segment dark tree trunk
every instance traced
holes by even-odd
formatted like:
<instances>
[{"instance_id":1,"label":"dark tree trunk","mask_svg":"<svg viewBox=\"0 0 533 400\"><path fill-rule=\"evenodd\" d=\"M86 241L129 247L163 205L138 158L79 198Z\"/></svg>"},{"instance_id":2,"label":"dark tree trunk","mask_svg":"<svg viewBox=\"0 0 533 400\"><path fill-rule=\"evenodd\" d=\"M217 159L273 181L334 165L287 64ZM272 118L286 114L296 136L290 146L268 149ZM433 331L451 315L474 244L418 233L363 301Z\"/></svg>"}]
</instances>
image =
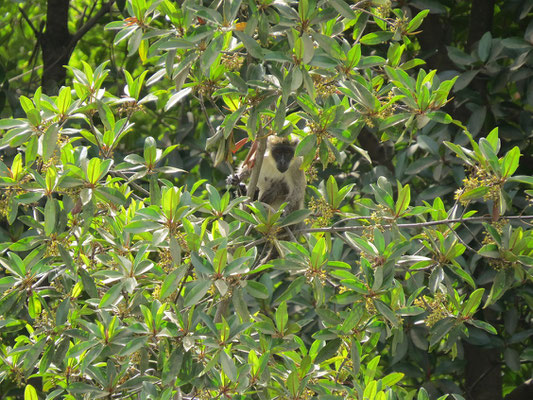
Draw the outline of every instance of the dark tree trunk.
<instances>
[{"instance_id":1,"label":"dark tree trunk","mask_svg":"<svg viewBox=\"0 0 533 400\"><path fill-rule=\"evenodd\" d=\"M416 36L420 44L423 53L429 55L423 57L426 62L429 69L437 69L438 71L442 71L456 69L455 65L449 59L446 46L450 43L451 35L449 28L443 24L442 17L436 14L429 14L424 20L420 28L421 33Z\"/></svg>"},{"instance_id":2,"label":"dark tree trunk","mask_svg":"<svg viewBox=\"0 0 533 400\"><path fill-rule=\"evenodd\" d=\"M363 129L359 135L358 140L361 147L368 152L370 158L378 165L382 165L389 169L390 171L394 171L394 166L393 166L390 152L385 144L380 143L375 134L373 134L365 129Z\"/></svg>"},{"instance_id":3,"label":"dark tree trunk","mask_svg":"<svg viewBox=\"0 0 533 400\"><path fill-rule=\"evenodd\" d=\"M475 346L468 343L464 343L464 350L466 362L465 375L465 388L467 392L467 400L502 400L501 352L498 349Z\"/></svg>"},{"instance_id":4,"label":"dark tree trunk","mask_svg":"<svg viewBox=\"0 0 533 400\"><path fill-rule=\"evenodd\" d=\"M533 399L533 379L530 379L519 386L509 394L505 398L505 400L529 400Z\"/></svg>"},{"instance_id":5,"label":"dark tree trunk","mask_svg":"<svg viewBox=\"0 0 533 400\"><path fill-rule=\"evenodd\" d=\"M41 43L43 58L43 73L41 82L43 89L46 93L52 94L56 91L58 87L64 83L66 76L66 72L64 65L68 64L72 50L70 43L71 41L71 35L68 29L68 22L69 0L48 0L46 25L45 30L41 38Z\"/></svg>"},{"instance_id":6,"label":"dark tree trunk","mask_svg":"<svg viewBox=\"0 0 533 400\"><path fill-rule=\"evenodd\" d=\"M495 0L473 0L471 8L470 17L469 30L467 42L467 49L471 50L474 44L479 41L485 32L492 30Z\"/></svg>"}]
</instances>

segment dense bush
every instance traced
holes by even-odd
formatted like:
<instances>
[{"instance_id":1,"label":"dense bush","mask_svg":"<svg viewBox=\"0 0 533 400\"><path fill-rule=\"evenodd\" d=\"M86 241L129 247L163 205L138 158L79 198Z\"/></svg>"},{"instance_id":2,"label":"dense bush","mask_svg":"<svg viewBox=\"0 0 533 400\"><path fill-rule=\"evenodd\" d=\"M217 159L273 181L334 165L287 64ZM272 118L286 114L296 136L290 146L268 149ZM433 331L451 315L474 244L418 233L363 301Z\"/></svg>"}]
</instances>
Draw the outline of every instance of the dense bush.
<instances>
[{"instance_id":1,"label":"dense bush","mask_svg":"<svg viewBox=\"0 0 533 400\"><path fill-rule=\"evenodd\" d=\"M448 53L459 69L425 70L418 33L429 12L442 13L438 2L415 1L422 11L379 0L350 4L342 0L285 2L224 0L215 3L127 0L123 17L105 27L116 32L114 45L127 51L130 69L82 61L68 67L70 78L55 94L36 91L19 99L25 117L0 120L4 160L0 163L2 228L0 232L0 392L5 399L24 398L257 399L384 399L475 398L482 379L491 378L498 389L493 398L500 399L531 377L533 356L531 333L533 238L530 198L533 178L527 164L519 165L521 154L530 159L530 108L523 104L528 85L514 75L527 60L530 43L484 35L471 49L451 47ZM224 178L245 155L244 144L274 135L299 137L298 151L309 179L307 210L273 213L224 187ZM307 227L298 241L290 240L286 227L305 219ZM482 87L475 78L493 74L515 77ZM520 116L515 120L505 119L504 106ZM278 258L265 257L274 245ZM513 102L504 101L502 92L510 92ZM472 96L469 85L480 90Z\"/></svg>"}]
</instances>

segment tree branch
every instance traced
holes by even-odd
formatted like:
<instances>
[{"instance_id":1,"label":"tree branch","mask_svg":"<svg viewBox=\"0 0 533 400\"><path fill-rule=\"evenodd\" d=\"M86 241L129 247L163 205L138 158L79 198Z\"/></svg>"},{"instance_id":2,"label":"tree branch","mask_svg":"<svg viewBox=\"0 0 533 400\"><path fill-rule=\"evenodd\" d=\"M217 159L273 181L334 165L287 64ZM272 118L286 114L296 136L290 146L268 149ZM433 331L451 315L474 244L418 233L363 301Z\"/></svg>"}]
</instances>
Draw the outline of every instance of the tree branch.
<instances>
[{"instance_id":1,"label":"tree branch","mask_svg":"<svg viewBox=\"0 0 533 400\"><path fill-rule=\"evenodd\" d=\"M18 6L19 10L21 13L23 17L27 22L34 33L38 41L40 38L40 32L36 29L31 21L22 7Z\"/></svg>"},{"instance_id":2,"label":"tree branch","mask_svg":"<svg viewBox=\"0 0 533 400\"><path fill-rule=\"evenodd\" d=\"M386 229L393 227L402 228L415 228L439 225L447 225L457 223L473 223L492 222L492 216L485 216L481 217L458 218L424 222L397 224L393 223L382 225L380 226ZM302 232L336 232L357 231L367 229L368 225L364 226L333 227L325 228L315 228L303 229ZM533 215L529 215L525 216L502 216L502 218L509 220L522 220L524 221L533 220ZM360 219L367 219L367 217L363 217Z\"/></svg>"},{"instance_id":3,"label":"tree branch","mask_svg":"<svg viewBox=\"0 0 533 400\"><path fill-rule=\"evenodd\" d=\"M259 140L258 148L256 154L255 162L252 171L247 190L247 194L250 199L253 199L257 185L258 180L263 161L266 148L267 137L262 135L262 126L260 126L258 134L256 140Z\"/></svg>"},{"instance_id":4,"label":"tree branch","mask_svg":"<svg viewBox=\"0 0 533 400\"><path fill-rule=\"evenodd\" d=\"M115 0L109 0L108 2L103 4L96 14L89 19L87 21L77 32L73 34L69 44L69 48L73 48L80 39L95 25L96 25L100 18L111 10L111 8L115 2Z\"/></svg>"}]
</instances>

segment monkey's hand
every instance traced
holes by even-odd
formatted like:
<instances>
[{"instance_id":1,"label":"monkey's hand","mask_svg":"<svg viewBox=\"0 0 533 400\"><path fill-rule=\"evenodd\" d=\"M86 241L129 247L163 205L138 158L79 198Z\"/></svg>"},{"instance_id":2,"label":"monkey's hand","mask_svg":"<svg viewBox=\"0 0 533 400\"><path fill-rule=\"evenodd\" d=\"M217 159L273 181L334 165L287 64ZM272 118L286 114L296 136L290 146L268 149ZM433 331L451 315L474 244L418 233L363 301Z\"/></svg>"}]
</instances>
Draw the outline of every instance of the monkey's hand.
<instances>
[{"instance_id":1,"label":"monkey's hand","mask_svg":"<svg viewBox=\"0 0 533 400\"><path fill-rule=\"evenodd\" d=\"M246 195L247 189L246 191L246 186L241 180L241 176L238 174L232 174L228 176L226 180L226 184L236 188L236 195L238 196L242 196Z\"/></svg>"},{"instance_id":2,"label":"monkey's hand","mask_svg":"<svg viewBox=\"0 0 533 400\"><path fill-rule=\"evenodd\" d=\"M241 183L241 179L239 175L237 174L232 174L228 176L226 180L226 184L233 186L239 186Z\"/></svg>"}]
</instances>

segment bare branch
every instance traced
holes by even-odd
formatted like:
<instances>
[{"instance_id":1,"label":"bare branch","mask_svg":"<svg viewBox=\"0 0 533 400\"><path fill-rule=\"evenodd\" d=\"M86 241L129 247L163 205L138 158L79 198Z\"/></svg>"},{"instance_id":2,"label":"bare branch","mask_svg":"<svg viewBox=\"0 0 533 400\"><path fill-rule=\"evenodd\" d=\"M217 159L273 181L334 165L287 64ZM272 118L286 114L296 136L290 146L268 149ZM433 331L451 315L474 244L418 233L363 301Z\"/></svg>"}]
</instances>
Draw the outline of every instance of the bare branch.
<instances>
[{"instance_id":1,"label":"bare branch","mask_svg":"<svg viewBox=\"0 0 533 400\"><path fill-rule=\"evenodd\" d=\"M36 29L31 21L24 10L24 9L19 6L19 10L21 13L23 17L27 22L34 33L38 41L40 38L40 32Z\"/></svg>"},{"instance_id":2,"label":"bare branch","mask_svg":"<svg viewBox=\"0 0 533 400\"><path fill-rule=\"evenodd\" d=\"M458 218L424 222L398 224L392 223L379 226L386 229L394 227L401 228L416 228L439 225L446 225L458 223L475 223L492 222L492 216L485 216L481 217ZM337 232L356 231L360 231L368 228L368 224L364 226L332 227L326 228L315 228L303 229L302 232ZM508 220L513 220L522 222L525 221L533 220L533 215L526 216L501 216ZM365 219L368 217L363 217L359 219Z\"/></svg>"},{"instance_id":3,"label":"bare branch","mask_svg":"<svg viewBox=\"0 0 533 400\"><path fill-rule=\"evenodd\" d=\"M256 189L260 171L261 170L265 152L266 148L267 137L262 135L263 130L261 125L256 140L259 140L259 143L257 151L254 165L247 190L247 194L252 200Z\"/></svg>"},{"instance_id":4,"label":"bare branch","mask_svg":"<svg viewBox=\"0 0 533 400\"><path fill-rule=\"evenodd\" d=\"M199 101L203 113L206 119L206 122L210 131L213 137L214 136L216 135L216 131L212 125L210 121L208 112L207 112L203 98L203 97L200 93L200 96L195 98Z\"/></svg>"},{"instance_id":5,"label":"bare branch","mask_svg":"<svg viewBox=\"0 0 533 400\"><path fill-rule=\"evenodd\" d=\"M101 17L110 11L112 7L116 0L109 0L108 2L103 4L96 14L89 19L87 21L77 32L73 34L69 46L70 48L74 48L76 44L93 26L97 24Z\"/></svg>"}]
</instances>

